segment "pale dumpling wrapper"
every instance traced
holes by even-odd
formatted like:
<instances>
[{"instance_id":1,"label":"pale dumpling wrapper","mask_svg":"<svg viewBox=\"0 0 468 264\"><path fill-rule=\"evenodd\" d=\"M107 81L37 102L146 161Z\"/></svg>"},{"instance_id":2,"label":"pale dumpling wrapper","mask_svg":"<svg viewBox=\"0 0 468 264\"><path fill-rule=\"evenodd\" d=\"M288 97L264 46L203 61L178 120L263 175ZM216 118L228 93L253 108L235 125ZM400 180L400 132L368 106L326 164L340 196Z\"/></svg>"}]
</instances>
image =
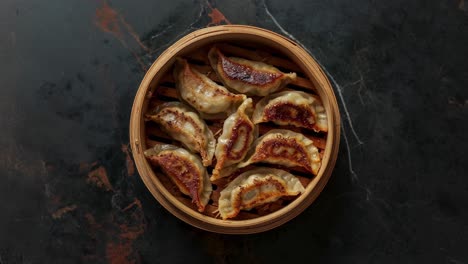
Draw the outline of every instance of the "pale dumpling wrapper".
<instances>
[{"instance_id":1,"label":"pale dumpling wrapper","mask_svg":"<svg viewBox=\"0 0 468 264\"><path fill-rule=\"evenodd\" d=\"M212 132L207 125L194 109L180 102L168 102L158 106L147 114L146 113L146 118L160 124L162 129L174 139L180 142L190 150L200 154L202 158L204 167L211 165L214 154L216 142Z\"/></svg>"},{"instance_id":2,"label":"pale dumpling wrapper","mask_svg":"<svg viewBox=\"0 0 468 264\"><path fill-rule=\"evenodd\" d=\"M211 65L225 86L238 92L253 95L264 96L279 90L289 83L296 79L296 73L284 73L271 65L261 62L234 57L227 57L214 45L210 50L208 56Z\"/></svg>"},{"instance_id":3,"label":"pale dumpling wrapper","mask_svg":"<svg viewBox=\"0 0 468 264\"><path fill-rule=\"evenodd\" d=\"M268 132L256 140L246 157L246 161L242 162L237 165L237 168L242 168L252 164L261 162L265 163L281 165L288 167L294 167L299 166L316 175L317 175L321 165L321 160L318 149L314 144L312 140L299 133L284 129L273 129Z\"/></svg>"},{"instance_id":4,"label":"pale dumpling wrapper","mask_svg":"<svg viewBox=\"0 0 468 264\"><path fill-rule=\"evenodd\" d=\"M326 112L321 101L315 96L299 91L285 91L269 95L263 98L256 104L254 113L252 119L255 124L266 122L272 122L279 125L291 125L304 128L311 129L317 132L321 131L326 132L328 131L328 125Z\"/></svg>"},{"instance_id":5,"label":"pale dumpling wrapper","mask_svg":"<svg viewBox=\"0 0 468 264\"><path fill-rule=\"evenodd\" d=\"M253 111L252 99L249 98L243 102L235 113L229 116L225 121L223 125L223 131L217 142L215 153L217 162L212 174L211 179L213 181L226 176L221 173L222 168L238 163L244 159L250 147L258 133L256 127L251 120L250 117Z\"/></svg>"},{"instance_id":6,"label":"pale dumpling wrapper","mask_svg":"<svg viewBox=\"0 0 468 264\"><path fill-rule=\"evenodd\" d=\"M197 110L203 118L209 119L218 118L224 118L236 110L239 105L246 99L246 96L242 94L235 94L230 92L224 87L216 83L206 76L190 66L186 59L177 58L175 63L174 72L174 76L176 83L176 85L180 98Z\"/></svg>"},{"instance_id":7,"label":"pale dumpling wrapper","mask_svg":"<svg viewBox=\"0 0 468 264\"><path fill-rule=\"evenodd\" d=\"M148 160L154 165L160 167L164 174L170 178L182 193L191 197L194 204L196 204L198 211L203 212L209 201L212 191L212 186L208 174L199 157L182 148L167 144L161 144L155 146L152 148L145 151L144 153Z\"/></svg>"},{"instance_id":8,"label":"pale dumpling wrapper","mask_svg":"<svg viewBox=\"0 0 468 264\"><path fill-rule=\"evenodd\" d=\"M243 173L228 184L226 188L221 191L218 203L219 205L218 209L220 216L224 219L232 218L238 215L241 210L249 210L263 204L273 202L284 196L294 196L303 193L305 190L298 178L284 170L268 168L256 168Z\"/></svg>"}]
</instances>

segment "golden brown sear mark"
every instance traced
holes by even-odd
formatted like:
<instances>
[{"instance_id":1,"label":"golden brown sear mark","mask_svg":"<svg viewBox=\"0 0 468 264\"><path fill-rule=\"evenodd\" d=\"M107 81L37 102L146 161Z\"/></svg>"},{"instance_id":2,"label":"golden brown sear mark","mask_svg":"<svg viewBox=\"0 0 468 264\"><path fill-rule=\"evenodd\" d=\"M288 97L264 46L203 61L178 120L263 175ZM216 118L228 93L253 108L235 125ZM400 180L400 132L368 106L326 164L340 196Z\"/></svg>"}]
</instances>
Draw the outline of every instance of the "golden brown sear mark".
<instances>
[{"instance_id":1,"label":"golden brown sear mark","mask_svg":"<svg viewBox=\"0 0 468 264\"><path fill-rule=\"evenodd\" d=\"M200 176L199 171L191 162L171 153L161 153L160 155L156 156L149 157L150 162L155 165L160 167L164 174L168 176L179 188L182 193L191 197L192 197L192 202L196 204L199 210L203 211L205 206L200 203L200 199L199 192L201 185L202 178Z\"/></svg>"},{"instance_id":2,"label":"golden brown sear mark","mask_svg":"<svg viewBox=\"0 0 468 264\"><path fill-rule=\"evenodd\" d=\"M211 65L224 85L240 93L263 96L274 92L282 88L287 84L297 79L296 73L284 73L273 66L259 61L253 61L237 57L227 57L219 50L217 46L213 46L210 50L208 56Z\"/></svg>"},{"instance_id":3,"label":"golden brown sear mark","mask_svg":"<svg viewBox=\"0 0 468 264\"><path fill-rule=\"evenodd\" d=\"M274 73L263 71L256 70L249 66L240 64L233 61L223 55L218 51L220 62L219 62L222 66L222 74L227 78L234 80L238 80L250 84L258 86L264 86L274 82L278 79L284 75L280 73Z\"/></svg>"},{"instance_id":4,"label":"golden brown sear mark","mask_svg":"<svg viewBox=\"0 0 468 264\"><path fill-rule=\"evenodd\" d=\"M283 160L288 159L292 164L296 164L300 166L305 168L309 168L308 156L304 148L296 142L296 140L292 138L278 137L273 139L265 140L262 145L257 148L257 151L252 158L252 162L260 162L266 159L276 158Z\"/></svg>"},{"instance_id":5,"label":"golden brown sear mark","mask_svg":"<svg viewBox=\"0 0 468 264\"><path fill-rule=\"evenodd\" d=\"M262 204L266 201L276 197L281 197L287 195L286 189L283 184L277 180L270 177L265 181L260 181L256 180L253 184L245 187L241 187L239 194L235 198L233 202L233 207L237 210L246 209L250 209ZM273 191L263 192L260 191L262 187L269 185L274 186ZM247 193L257 190L257 194L248 200L245 199Z\"/></svg>"},{"instance_id":6,"label":"golden brown sear mark","mask_svg":"<svg viewBox=\"0 0 468 264\"><path fill-rule=\"evenodd\" d=\"M242 156L250 146L248 143L250 138L249 136L253 129L252 124L245 120L239 119L232 130L232 134L230 139L226 147L226 151L228 159L235 160L242 158ZM235 149L234 146L236 143L238 138L244 138L243 142L241 143L242 147L241 149Z\"/></svg>"},{"instance_id":7,"label":"golden brown sear mark","mask_svg":"<svg viewBox=\"0 0 468 264\"><path fill-rule=\"evenodd\" d=\"M291 103L279 103L274 106L266 108L265 113L266 119L274 122L276 121L293 124L293 125L310 129L314 129L315 125L314 112L313 114L309 107L305 107Z\"/></svg>"},{"instance_id":8,"label":"golden brown sear mark","mask_svg":"<svg viewBox=\"0 0 468 264\"><path fill-rule=\"evenodd\" d=\"M203 212L209 201L212 190L212 186L209 180L206 169L202 164L200 157L183 148L174 145L166 144L156 144L155 146L144 151L144 154L152 165L160 168L163 174L168 177L161 177L161 182L166 188L168 187L167 183L169 179L176 185L181 193L190 196L192 199L192 203L195 204L199 212ZM177 190L173 188L169 188L169 192L178 198L182 198Z\"/></svg>"}]
</instances>

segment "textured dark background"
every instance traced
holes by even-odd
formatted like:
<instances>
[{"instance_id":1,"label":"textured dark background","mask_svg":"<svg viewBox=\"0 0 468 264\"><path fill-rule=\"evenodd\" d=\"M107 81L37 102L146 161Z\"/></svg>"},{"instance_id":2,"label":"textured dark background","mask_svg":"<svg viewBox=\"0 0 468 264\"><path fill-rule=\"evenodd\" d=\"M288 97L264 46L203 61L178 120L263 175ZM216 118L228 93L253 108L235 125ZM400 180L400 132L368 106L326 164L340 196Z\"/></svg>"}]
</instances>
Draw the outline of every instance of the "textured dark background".
<instances>
[{"instance_id":1,"label":"textured dark background","mask_svg":"<svg viewBox=\"0 0 468 264\"><path fill-rule=\"evenodd\" d=\"M389 263L468 263L468 162L466 154L468 135L468 3L463 0L432 1L316 0L201 1L185 0L158 1L90 0L1 0L0 8L0 263L222 263L236 263L242 260L248 263L294 262ZM128 146L128 122L133 98L146 69L165 48L186 33L208 26L227 23L256 25L291 36L306 46L335 80L334 86L341 108L344 129L338 161L331 180L317 201L298 217L281 227L265 233L246 236L223 236L198 230L176 219L158 204L144 186L135 169Z\"/></svg>"}]
</instances>

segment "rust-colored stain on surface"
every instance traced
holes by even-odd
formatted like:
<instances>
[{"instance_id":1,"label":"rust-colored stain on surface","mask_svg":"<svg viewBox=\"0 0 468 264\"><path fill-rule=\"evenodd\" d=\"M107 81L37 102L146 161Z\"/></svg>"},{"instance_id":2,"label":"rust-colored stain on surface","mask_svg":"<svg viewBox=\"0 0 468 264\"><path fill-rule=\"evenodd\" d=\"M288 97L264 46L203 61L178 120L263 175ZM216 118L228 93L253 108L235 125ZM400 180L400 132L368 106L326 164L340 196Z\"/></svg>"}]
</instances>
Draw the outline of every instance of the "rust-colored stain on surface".
<instances>
[{"instance_id":1,"label":"rust-colored stain on surface","mask_svg":"<svg viewBox=\"0 0 468 264\"><path fill-rule=\"evenodd\" d=\"M88 212L84 214L84 217L89 226L88 231L89 229L88 234L91 239L91 241L95 241L98 237L98 233L100 232L102 228L102 224L98 223L97 222L95 218L91 213ZM89 252L85 253L82 257L82 262L85 263L96 263L100 261L102 262L103 257L99 256L101 255L96 253L98 252L93 252L91 249ZM97 247L93 243L92 248L93 248Z\"/></svg>"},{"instance_id":2,"label":"rust-colored stain on surface","mask_svg":"<svg viewBox=\"0 0 468 264\"><path fill-rule=\"evenodd\" d=\"M90 227L91 231L95 232L97 230L103 227L102 226L102 225L97 223L94 217L91 213L86 213L84 216L86 219Z\"/></svg>"},{"instance_id":3,"label":"rust-colored stain on surface","mask_svg":"<svg viewBox=\"0 0 468 264\"><path fill-rule=\"evenodd\" d=\"M132 245L130 241L122 242L118 241L120 242L109 242L106 247L106 256L109 264L132 264L136 263L136 259L130 260L129 257L131 256L132 250Z\"/></svg>"},{"instance_id":4,"label":"rust-colored stain on surface","mask_svg":"<svg viewBox=\"0 0 468 264\"><path fill-rule=\"evenodd\" d=\"M127 30L127 31L134 39L141 48L148 52L150 50L147 46L142 43L138 35L131 25L127 23L123 16L119 15L120 21L123 24Z\"/></svg>"},{"instance_id":5,"label":"rust-colored stain on surface","mask_svg":"<svg viewBox=\"0 0 468 264\"><path fill-rule=\"evenodd\" d=\"M126 49L130 51L140 65L141 69L145 72L147 68L142 61L135 51L130 48L124 38L124 33L129 34L137 43L140 47L146 51L149 51L148 47L147 47L142 43L137 34L131 25L127 23L123 16L120 15L116 10L109 6L108 1L103 0L101 7L96 9L95 17L94 21L96 26L103 31L112 34ZM123 31L121 25L125 26L126 32Z\"/></svg>"},{"instance_id":6,"label":"rust-colored stain on surface","mask_svg":"<svg viewBox=\"0 0 468 264\"><path fill-rule=\"evenodd\" d=\"M231 23L218 8L213 8L211 4L208 1L207 3L208 7L210 10L208 14L208 15L211 19L210 23L207 24L207 26L221 25L222 23L227 24L231 24Z\"/></svg>"},{"instance_id":7,"label":"rust-colored stain on surface","mask_svg":"<svg viewBox=\"0 0 468 264\"><path fill-rule=\"evenodd\" d=\"M106 1L102 1L103 4L101 8L96 9L95 23L99 28L105 32L113 34L114 36L118 38L122 37L122 34L119 23L119 15L115 10L110 7Z\"/></svg>"},{"instance_id":8,"label":"rust-colored stain on surface","mask_svg":"<svg viewBox=\"0 0 468 264\"><path fill-rule=\"evenodd\" d=\"M131 157L128 145L124 144L121 145L122 152L124 152L126 156L126 163L127 173L129 176L133 176L135 173L135 166L133 161Z\"/></svg>"},{"instance_id":9,"label":"rust-colored stain on surface","mask_svg":"<svg viewBox=\"0 0 468 264\"><path fill-rule=\"evenodd\" d=\"M134 247L134 243L145 231L147 226L142 208L141 200L134 198L134 200L122 209L112 212L105 217L102 223L99 223L91 213L87 212L84 216L89 226L89 236L94 239L105 236L104 256L98 252L85 255L82 258L83 261L101 261L105 260L111 264L131 264L142 263L137 250Z\"/></svg>"},{"instance_id":10,"label":"rust-colored stain on surface","mask_svg":"<svg viewBox=\"0 0 468 264\"><path fill-rule=\"evenodd\" d=\"M114 236L113 240L108 242L106 246L106 257L109 263L114 264L123 264L140 263L139 257L134 250L133 245L134 241L141 235L143 234L146 228L146 224L143 213L141 201L139 199L135 198L133 202L120 211L126 213L129 220L118 225L117 237Z\"/></svg>"},{"instance_id":11,"label":"rust-colored stain on surface","mask_svg":"<svg viewBox=\"0 0 468 264\"><path fill-rule=\"evenodd\" d=\"M140 200L136 198L135 199L135 200L123 209L122 208L122 212L125 212L134 207L136 207L141 210L142 209L142 205Z\"/></svg>"},{"instance_id":12,"label":"rust-colored stain on surface","mask_svg":"<svg viewBox=\"0 0 468 264\"><path fill-rule=\"evenodd\" d=\"M83 162L79 164L79 172L81 173L89 171L91 168L97 165L97 162L87 163Z\"/></svg>"},{"instance_id":13,"label":"rust-colored stain on surface","mask_svg":"<svg viewBox=\"0 0 468 264\"><path fill-rule=\"evenodd\" d=\"M460 0L458 6L459 9L463 11L465 11L465 4L464 0Z\"/></svg>"},{"instance_id":14,"label":"rust-colored stain on surface","mask_svg":"<svg viewBox=\"0 0 468 264\"><path fill-rule=\"evenodd\" d=\"M101 166L96 169L88 173L87 182L87 183L91 183L97 186L97 187L105 189L107 191L113 190L113 188L108 178L106 169L102 166Z\"/></svg>"},{"instance_id":15,"label":"rust-colored stain on surface","mask_svg":"<svg viewBox=\"0 0 468 264\"><path fill-rule=\"evenodd\" d=\"M139 199L135 198L135 201L122 210L123 212L128 211L133 208L136 208L136 210L132 212L131 216L136 222L136 224L132 225L123 224L119 225L120 233L120 237L123 238L133 241L134 240L144 233L146 226L142 212L142 207L141 203Z\"/></svg>"},{"instance_id":16,"label":"rust-colored stain on surface","mask_svg":"<svg viewBox=\"0 0 468 264\"><path fill-rule=\"evenodd\" d=\"M130 226L123 224L119 226L122 232L120 235L121 237L132 241L136 239L141 235L144 233L144 228L143 228L139 226Z\"/></svg>"},{"instance_id":17,"label":"rust-colored stain on surface","mask_svg":"<svg viewBox=\"0 0 468 264\"><path fill-rule=\"evenodd\" d=\"M63 217L66 213L74 211L77 207L77 206L73 204L73 205L68 206L61 208L57 210L53 213L52 214L52 218L55 219L59 219Z\"/></svg>"}]
</instances>

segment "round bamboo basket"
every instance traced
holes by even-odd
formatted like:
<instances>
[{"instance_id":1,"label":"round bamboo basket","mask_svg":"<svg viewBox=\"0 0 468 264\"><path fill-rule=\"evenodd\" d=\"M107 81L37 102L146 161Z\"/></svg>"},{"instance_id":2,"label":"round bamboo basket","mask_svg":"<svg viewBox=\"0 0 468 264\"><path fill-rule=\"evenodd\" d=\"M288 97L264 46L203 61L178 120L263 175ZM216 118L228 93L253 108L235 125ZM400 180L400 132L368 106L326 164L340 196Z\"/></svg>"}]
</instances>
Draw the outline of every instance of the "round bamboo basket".
<instances>
[{"instance_id":1,"label":"round bamboo basket","mask_svg":"<svg viewBox=\"0 0 468 264\"><path fill-rule=\"evenodd\" d=\"M178 218L196 227L213 232L229 234L246 234L262 232L276 227L294 218L308 207L317 197L323 189L330 177L336 161L340 138L340 116L334 92L326 76L317 63L306 51L293 41L273 32L261 28L239 25L227 25L201 29L187 35L175 43L160 55L147 72L142 81L135 97L130 120L130 140L133 156L140 176L146 186L159 203ZM322 157L322 163L319 173L315 176L294 168L286 169L299 178L305 187L305 192L293 200L280 200L265 208L240 213L235 219L225 220L216 218L216 196L220 193L221 186L214 186L213 198L204 213L199 213L192 204L190 198L180 194L166 176L151 167L142 152L161 141L166 142L171 141L159 129L156 125L143 120L147 109L165 101L176 100L177 96L172 75L172 67L176 57L181 56L194 63L194 67L216 81L216 76L207 62L207 51L215 43L227 54L272 64L285 72L293 71L298 73L298 79L286 88L302 90L319 96L326 110L328 121L328 132L307 134L318 148ZM219 131L221 124L209 124L212 131ZM259 129L261 134L270 128L261 125Z\"/></svg>"}]
</instances>

